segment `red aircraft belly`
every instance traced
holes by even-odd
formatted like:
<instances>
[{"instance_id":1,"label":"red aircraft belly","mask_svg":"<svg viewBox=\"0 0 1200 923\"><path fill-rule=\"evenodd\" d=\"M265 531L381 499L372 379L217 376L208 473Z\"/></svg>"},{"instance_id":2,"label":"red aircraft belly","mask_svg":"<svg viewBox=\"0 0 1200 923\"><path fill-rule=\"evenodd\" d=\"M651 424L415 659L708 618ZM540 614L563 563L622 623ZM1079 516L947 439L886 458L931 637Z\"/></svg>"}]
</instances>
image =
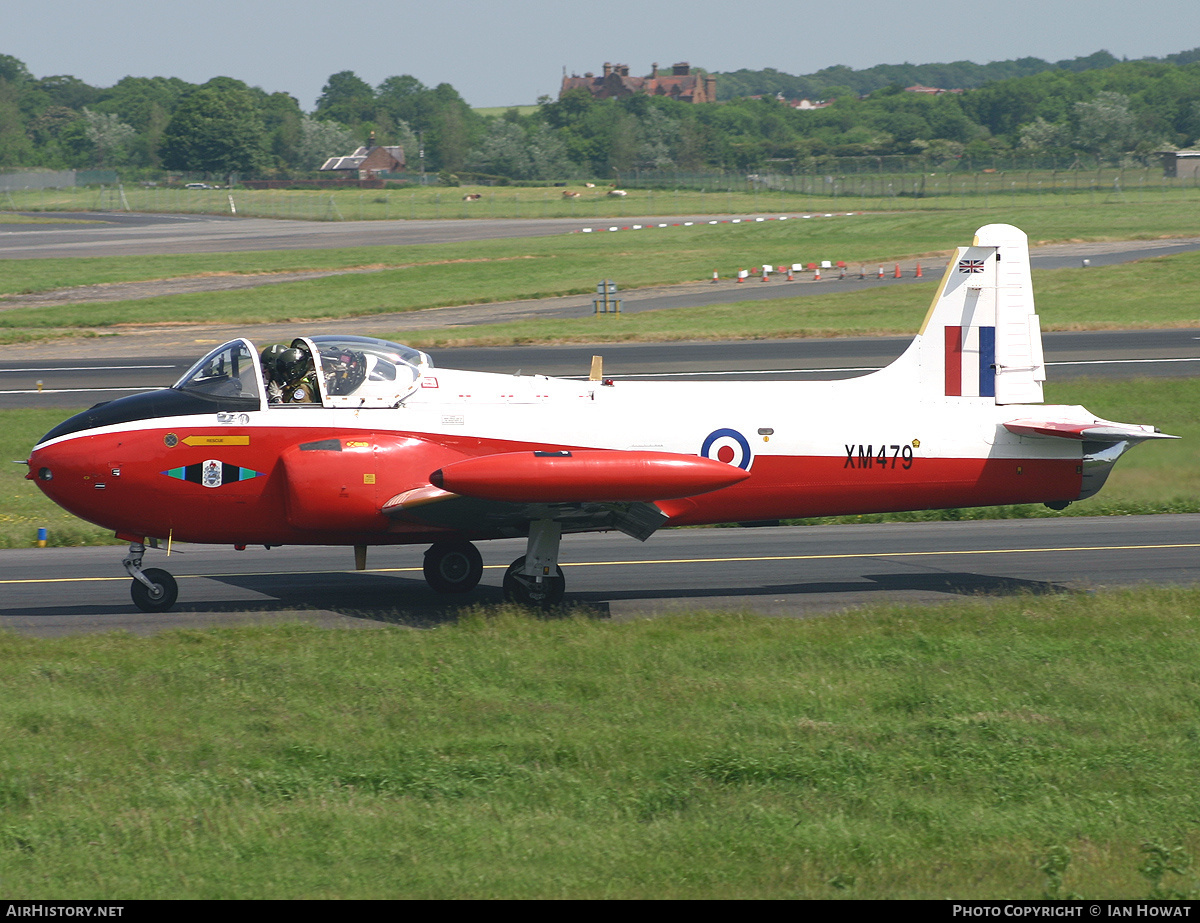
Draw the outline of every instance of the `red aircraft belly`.
<instances>
[{"instance_id":1,"label":"red aircraft belly","mask_svg":"<svg viewBox=\"0 0 1200 923\"><path fill-rule=\"evenodd\" d=\"M469 438L284 427L197 427L172 431L161 428L74 437L36 450L31 458L31 474L50 498L75 514L125 535L169 536L181 541L241 544L395 542L424 541L431 528L387 518L381 511L387 500L404 491L429 485L431 474L440 469L444 489L496 502L663 501L672 525L679 525L1077 499L1080 489L1080 462L1072 459L921 458L879 461L826 456L757 456L750 472L712 459L667 453L610 451ZM54 473L50 481L38 478L43 465Z\"/></svg>"}]
</instances>

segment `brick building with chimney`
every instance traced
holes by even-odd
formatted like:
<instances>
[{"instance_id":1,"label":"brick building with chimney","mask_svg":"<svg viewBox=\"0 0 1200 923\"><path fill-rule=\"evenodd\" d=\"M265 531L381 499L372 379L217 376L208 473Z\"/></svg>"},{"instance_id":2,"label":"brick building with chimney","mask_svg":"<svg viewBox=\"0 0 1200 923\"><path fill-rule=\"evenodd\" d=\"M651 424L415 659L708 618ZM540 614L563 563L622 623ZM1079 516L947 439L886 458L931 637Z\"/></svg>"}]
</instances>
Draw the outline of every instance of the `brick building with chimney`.
<instances>
[{"instance_id":1,"label":"brick building with chimney","mask_svg":"<svg viewBox=\"0 0 1200 923\"><path fill-rule=\"evenodd\" d=\"M344 173L356 173L359 179L366 180L373 179L378 172L391 173L400 172L405 169L405 154L402 146L380 146L375 143L375 134L372 130L367 145L361 146L351 155L329 157L320 168L321 171L340 171Z\"/></svg>"}]
</instances>

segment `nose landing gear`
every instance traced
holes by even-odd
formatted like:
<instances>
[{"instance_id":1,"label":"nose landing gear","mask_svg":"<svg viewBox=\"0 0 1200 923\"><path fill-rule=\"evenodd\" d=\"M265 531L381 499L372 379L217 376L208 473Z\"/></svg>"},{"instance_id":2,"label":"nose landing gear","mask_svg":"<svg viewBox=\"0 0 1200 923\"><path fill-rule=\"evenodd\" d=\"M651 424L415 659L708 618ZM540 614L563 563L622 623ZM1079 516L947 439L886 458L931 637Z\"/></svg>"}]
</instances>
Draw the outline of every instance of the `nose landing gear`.
<instances>
[{"instance_id":1,"label":"nose landing gear","mask_svg":"<svg viewBox=\"0 0 1200 923\"><path fill-rule=\"evenodd\" d=\"M131 594L134 604L143 612L165 612L175 604L178 596L178 586L176 580L166 571L156 568L142 569L141 565L145 549L144 544L135 542L130 545L129 552L123 561L123 565L132 578Z\"/></svg>"}]
</instances>

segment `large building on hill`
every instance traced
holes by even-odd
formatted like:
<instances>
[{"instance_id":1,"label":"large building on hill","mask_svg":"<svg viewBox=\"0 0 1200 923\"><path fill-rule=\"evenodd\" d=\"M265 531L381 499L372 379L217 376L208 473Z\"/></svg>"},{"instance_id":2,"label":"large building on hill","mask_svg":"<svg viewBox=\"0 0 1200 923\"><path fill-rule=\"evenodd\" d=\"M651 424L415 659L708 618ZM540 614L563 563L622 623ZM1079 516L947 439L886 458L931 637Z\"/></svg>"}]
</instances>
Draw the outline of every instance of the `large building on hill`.
<instances>
[{"instance_id":1,"label":"large building on hill","mask_svg":"<svg viewBox=\"0 0 1200 923\"><path fill-rule=\"evenodd\" d=\"M660 73L658 64L652 65L651 75L644 77L629 77L629 66L604 63L602 77L589 72L582 75L563 76L560 98L569 90L577 88L587 89L596 99L621 98L640 93L650 95L665 96L691 103L716 102L716 77L712 75L693 74L687 61L673 65L670 74Z\"/></svg>"}]
</instances>

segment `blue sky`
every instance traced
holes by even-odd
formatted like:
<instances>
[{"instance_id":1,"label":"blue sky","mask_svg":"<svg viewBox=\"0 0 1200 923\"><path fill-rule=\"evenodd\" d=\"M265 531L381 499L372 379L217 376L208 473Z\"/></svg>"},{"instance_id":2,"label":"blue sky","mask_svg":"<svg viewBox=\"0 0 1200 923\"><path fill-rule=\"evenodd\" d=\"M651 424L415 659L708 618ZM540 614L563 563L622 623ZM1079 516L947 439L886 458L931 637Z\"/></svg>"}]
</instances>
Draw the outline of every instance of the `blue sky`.
<instances>
[{"instance_id":1,"label":"blue sky","mask_svg":"<svg viewBox=\"0 0 1200 923\"><path fill-rule=\"evenodd\" d=\"M1161 0L1145 8L1120 0L1013 0L988 4L931 0L842 0L836 3L772 0L741 4L708 0L608 0L590 5L553 0L442 0L438 2L294 0L208 0L202 5L163 4L161 0L59 0L53 3L7 1L0 33L0 52L20 58L36 77L70 74L96 86L110 86L124 76L175 76L197 84L219 74L296 96L303 108L311 110L329 74L350 69L374 86L390 75L411 74L429 86L448 81L474 106L532 104L540 94L556 95L563 72L599 71L605 61L628 64L636 75L683 60L714 71L772 67L797 75L840 63L858 68L884 63L978 62L1032 56L1054 61L1106 49L1118 57L1160 56L1200 46L1200 4L1195 0Z\"/></svg>"}]
</instances>

